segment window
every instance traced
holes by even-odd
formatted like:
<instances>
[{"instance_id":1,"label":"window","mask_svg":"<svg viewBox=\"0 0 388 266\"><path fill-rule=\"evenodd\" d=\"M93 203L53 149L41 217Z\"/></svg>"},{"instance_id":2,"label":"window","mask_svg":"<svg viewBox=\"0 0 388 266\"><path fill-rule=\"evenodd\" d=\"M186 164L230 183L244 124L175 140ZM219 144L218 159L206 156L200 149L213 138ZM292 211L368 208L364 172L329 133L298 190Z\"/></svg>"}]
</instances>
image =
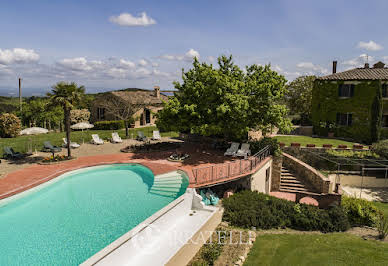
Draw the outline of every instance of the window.
<instances>
[{"instance_id":1,"label":"window","mask_svg":"<svg viewBox=\"0 0 388 266\"><path fill-rule=\"evenodd\" d=\"M388 115L383 115L382 118L382 127L388 127Z\"/></svg>"},{"instance_id":2,"label":"window","mask_svg":"<svg viewBox=\"0 0 388 266\"><path fill-rule=\"evenodd\" d=\"M388 84L382 84L382 96L383 98L387 98L388 96L387 89L388 91Z\"/></svg>"},{"instance_id":3,"label":"window","mask_svg":"<svg viewBox=\"0 0 388 266\"><path fill-rule=\"evenodd\" d=\"M339 87L338 92L338 96L341 97L353 97L354 95L354 91L355 85L353 84L340 84Z\"/></svg>"},{"instance_id":4,"label":"window","mask_svg":"<svg viewBox=\"0 0 388 266\"><path fill-rule=\"evenodd\" d=\"M97 108L97 119L101 120L105 119L105 108Z\"/></svg>"},{"instance_id":5,"label":"window","mask_svg":"<svg viewBox=\"0 0 388 266\"><path fill-rule=\"evenodd\" d=\"M352 114L346 113L348 114L337 113L337 124L343 126L351 126L352 124Z\"/></svg>"}]
</instances>

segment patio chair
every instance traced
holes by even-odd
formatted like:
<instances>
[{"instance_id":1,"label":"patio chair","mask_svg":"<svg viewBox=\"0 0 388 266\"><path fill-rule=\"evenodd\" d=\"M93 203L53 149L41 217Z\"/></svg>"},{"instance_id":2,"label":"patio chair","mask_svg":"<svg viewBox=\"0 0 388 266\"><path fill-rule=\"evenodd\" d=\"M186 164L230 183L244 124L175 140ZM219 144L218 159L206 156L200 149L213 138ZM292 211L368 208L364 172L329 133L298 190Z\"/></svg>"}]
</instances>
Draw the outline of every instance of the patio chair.
<instances>
[{"instance_id":1,"label":"patio chair","mask_svg":"<svg viewBox=\"0 0 388 266\"><path fill-rule=\"evenodd\" d=\"M224 156L232 156L236 154L239 148L240 144L235 142L232 142L230 148L228 148L226 152L225 151Z\"/></svg>"},{"instance_id":2,"label":"patio chair","mask_svg":"<svg viewBox=\"0 0 388 266\"><path fill-rule=\"evenodd\" d=\"M58 152L62 151L62 148L57 146L53 146L50 141L45 141L43 144L44 146L42 150L42 151L47 152Z\"/></svg>"},{"instance_id":3,"label":"patio chair","mask_svg":"<svg viewBox=\"0 0 388 266\"><path fill-rule=\"evenodd\" d=\"M250 148L250 144L246 143L244 143L241 145L241 149L239 149L235 155L236 156L240 156L245 158L251 154Z\"/></svg>"},{"instance_id":4,"label":"patio chair","mask_svg":"<svg viewBox=\"0 0 388 266\"><path fill-rule=\"evenodd\" d=\"M139 141L146 141L147 139L147 138L142 131L138 131L137 134L137 138L135 138Z\"/></svg>"},{"instance_id":5,"label":"patio chair","mask_svg":"<svg viewBox=\"0 0 388 266\"><path fill-rule=\"evenodd\" d=\"M8 147L4 147L4 158L7 159L7 158L14 159L20 159L24 157L26 156L18 152L16 152L12 149L14 148Z\"/></svg>"},{"instance_id":6,"label":"patio chair","mask_svg":"<svg viewBox=\"0 0 388 266\"><path fill-rule=\"evenodd\" d=\"M78 143L74 142L70 142L70 147L74 149L77 148L81 147L80 146ZM67 139L65 138L63 138L63 143L64 141L63 147L66 148L67 148Z\"/></svg>"},{"instance_id":7,"label":"patio chair","mask_svg":"<svg viewBox=\"0 0 388 266\"><path fill-rule=\"evenodd\" d=\"M100 138L98 134L92 134L92 144L99 145L103 145L104 143L104 141Z\"/></svg>"},{"instance_id":8,"label":"patio chair","mask_svg":"<svg viewBox=\"0 0 388 266\"><path fill-rule=\"evenodd\" d=\"M161 136L159 131L153 131L153 135L152 140L161 140Z\"/></svg>"},{"instance_id":9,"label":"patio chair","mask_svg":"<svg viewBox=\"0 0 388 266\"><path fill-rule=\"evenodd\" d=\"M121 138L118 134L117 132L113 132L112 135L112 142L115 143L121 143L123 142Z\"/></svg>"}]
</instances>

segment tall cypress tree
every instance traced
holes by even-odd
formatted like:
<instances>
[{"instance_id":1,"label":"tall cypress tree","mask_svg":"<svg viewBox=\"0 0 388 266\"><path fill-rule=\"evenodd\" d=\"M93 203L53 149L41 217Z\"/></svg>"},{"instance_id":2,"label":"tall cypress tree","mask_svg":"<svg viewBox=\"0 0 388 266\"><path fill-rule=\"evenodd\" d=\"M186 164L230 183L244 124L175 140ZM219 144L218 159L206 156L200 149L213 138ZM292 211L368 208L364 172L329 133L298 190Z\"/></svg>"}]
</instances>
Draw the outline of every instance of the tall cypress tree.
<instances>
[{"instance_id":1,"label":"tall cypress tree","mask_svg":"<svg viewBox=\"0 0 388 266\"><path fill-rule=\"evenodd\" d=\"M372 143L380 140L381 131L382 115L382 84L380 79L376 87L376 93L374 101L372 107L371 128L371 139Z\"/></svg>"}]
</instances>

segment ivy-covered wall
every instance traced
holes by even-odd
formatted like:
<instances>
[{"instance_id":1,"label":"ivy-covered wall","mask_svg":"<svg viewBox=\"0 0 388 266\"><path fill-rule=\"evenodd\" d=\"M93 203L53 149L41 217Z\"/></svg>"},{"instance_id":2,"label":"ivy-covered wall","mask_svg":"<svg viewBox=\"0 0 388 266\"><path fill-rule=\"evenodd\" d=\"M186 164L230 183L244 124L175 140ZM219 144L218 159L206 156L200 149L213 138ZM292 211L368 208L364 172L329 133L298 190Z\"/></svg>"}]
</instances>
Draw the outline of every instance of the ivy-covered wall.
<instances>
[{"instance_id":1,"label":"ivy-covered wall","mask_svg":"<svg viewBox=\"0 0 388 266\"><path fill-rule=\"evenodd\" d=\"M314 133L323 136L327 136L329 129L322 127L322 122L336 124L337 113L352 113L352 126L336 126L332 131L334 132L335 136L349 138L359 142L370 143L371 141L371 118L373 113L372 109L372 105L376 95L377 89L380 85L380 81L355 81L354 96L349 98L340 98L338 95L338 89L340 84L344 84L344 81L335 81L315 80L313 91L312 112L312 120L314 128ZM388 101L383 101L387 103L383 105L383 112L388 113ZM388 137L388 130L383 130L382 137Z\"/></svg>"}]
</instances>

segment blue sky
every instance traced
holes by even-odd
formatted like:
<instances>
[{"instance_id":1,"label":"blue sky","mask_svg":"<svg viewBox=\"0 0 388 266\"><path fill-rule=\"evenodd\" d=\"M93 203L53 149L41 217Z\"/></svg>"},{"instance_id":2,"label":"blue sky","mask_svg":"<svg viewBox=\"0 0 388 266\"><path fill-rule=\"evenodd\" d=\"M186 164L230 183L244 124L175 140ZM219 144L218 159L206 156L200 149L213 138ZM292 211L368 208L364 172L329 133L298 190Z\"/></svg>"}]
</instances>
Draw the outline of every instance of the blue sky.
<instances>
[{"instance_id":1,"label":"blue sky","mask_svg":"<svg viewBox=\"0 0 388 266\"><path fill-rule=\"evenodd\" d=\"M165 89L171 89L173 80L180 80L181 68L189 68L193 56L199 56L200 61L215 62L215 58L222 54L232 54L239 65L271 63L272 67L291 80L300 75L307 74L323 75L330 73L332 60L338 60L340 70L361 66L367 60L363 55L368 54L370 63L380 60L388 62L388 36L386 26L386 12L388 8L388 1L305 1L301 0L265 1L167 1L104 1L100 0L88 1L73 0L61 1L2 0L0 11L0 92L17 86L17 76L22 76L24 89L38 88L46 91L56 82L62 80L75 81L86 86L89 91L130 87L152 88L156 84Z\"/></svg>"}]
</instances>

